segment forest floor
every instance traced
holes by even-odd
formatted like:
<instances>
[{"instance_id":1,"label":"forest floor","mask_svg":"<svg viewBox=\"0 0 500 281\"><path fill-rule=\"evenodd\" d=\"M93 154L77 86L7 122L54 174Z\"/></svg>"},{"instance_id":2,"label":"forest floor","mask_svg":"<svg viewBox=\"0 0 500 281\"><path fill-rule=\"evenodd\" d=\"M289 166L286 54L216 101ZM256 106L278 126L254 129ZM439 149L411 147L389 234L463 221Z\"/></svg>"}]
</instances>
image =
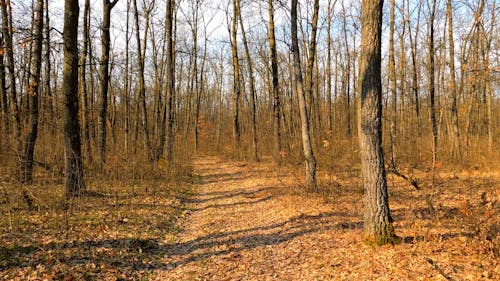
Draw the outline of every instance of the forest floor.
<instances>
[{"instance_id":1,"label":"forest floor","mask_svg":"<svg viewBox=\"0 0 500 281\"><path fill-rule=\"evenodd\" d=\"M398 178L389 175L391 209L397 234L403 238L400 245L373 246L363 243L362 202L362 189L359 177L348 171L331 175L321 172L318 177L323 188L317 193L307 193L300 184L298 171L284 168L276 172L270 164L233 162L214 157L197 157L194 162L195 174L194 182L189 188L177 189L158 187L155 194L120 201L124 208L97 219L89 218L70 223L70 229L51 232L44 223L39 223L38 231L21 229L5 231L0 239L0 279L37 280L41 279L84 280L337 280L500 280L499 247L499 197L500 177L494 173L439 173L434 188L423 186L421 190L416 190ZM31 221L40 220L35 215L31 215Z\"/></svg>"}]
</instances>

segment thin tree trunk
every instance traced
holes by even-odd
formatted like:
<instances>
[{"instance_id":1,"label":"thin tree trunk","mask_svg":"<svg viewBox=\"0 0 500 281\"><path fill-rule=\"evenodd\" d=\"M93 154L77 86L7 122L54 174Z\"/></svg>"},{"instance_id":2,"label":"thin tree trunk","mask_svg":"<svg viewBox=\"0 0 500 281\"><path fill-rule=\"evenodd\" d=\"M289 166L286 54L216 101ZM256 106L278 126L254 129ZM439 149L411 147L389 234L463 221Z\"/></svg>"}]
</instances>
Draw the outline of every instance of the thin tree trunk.
<instances>
[{"instance_id":1,"label":"thin tree trunk","mask_svg":"<svg viewBox=\"0 0 500 281\"><path fill-rule=\"evenodd\" d=\"M29 126L24 145L24 153L21 164L21 179L23 183L31 184L33 179L33 165L34 153L38 132L39 101L41 68L42 63L43 25L44 0L37 0L34 23L33 59L28 91L27 93L30 106L29 117Z\"/></svg>"},{"instance_id":2,"label":"thin tree trunk","mask_svg":"<svg viewBox=\"0 0 500 281\"><path fill-rule=\"evenodd\" d=\"M239 66L237 46L237 29L238 9L237 0L233 0L233 15L231 33L232 58L233 66L233 135L235 147L239 147L240 143L240 132L239 107L241 91L240 87Z\"/></svg>"},{"instance_id":3,"label":"thin tree trunk","mask_svg":"<svg viewBox=\"0 0 500 281\"><path fill-rule=\"evenodd\" d=\"M435 168L437 159L438 139L438 128L436 116L435 97L435 59L434 36L434 22L436 10L436 0L432 0L429 21L429 60L428 64L429 80L430 111L430 117L432 129L432 181L432 185L434 184L434 180Z\"/></svg>"},{"instance_id":4,"label":"thin tree trunk","mask_svg":"<svg viewBox=\"0 0 500 281\"><path fill-rule=\"evenodd\" d=\"M175 73L174 69L175 59L174 46L174 42L173 38L175 35L173 31L173 15L175 7L174 0L166 0L166 10L165 23L167 43L166 70L166 82L167 88L166 107L167 120L166 124L167 128L166 139L166 157L169 164L173 162L173 155L174 137L173 130L174 106L173 102L175 95Z\"/></svg>"},{"instance_id":5,"label":"thin tree trunk","mask_svg":"<svg viewBox=\"0 0 500 281\"><path fill-rule=\"evenodd\" d=\"M2 121L3 131L2 129L3 136L0 144L3 150L6 146L8 137L10 133L10 122L9 118L8 99L7 95L5 71L4 58L4 52L0 52L0 93L1 101ZM5 49L4 43L3 36L0 36L0 48Z\"/></svg>"},{"instance_id":6,"label":"thin tree trunk","mask_svg":"<svg viewBox=\"0 0 500 281\"><path fill-rule=\"evenodd\" d=\"M13 43L12 34L12 18L9 14L10 8L10 1L0 0L0 6L2 13L2 29L3 37L5 40L6 67L8 71L9 90L10 94L9 96L10 100L10 109L13 120L14 134L15 143L17 143L17 153L21 153L21 121L19 109L19 104L17 99L16 83L17 85L16 75L14 67Z\"/></svg>"},{"instance_id":7,"label":"thin tree trunk","mask_svg":"<svg viewBox=\"0 0 500 281\"><path fill-rule=\"evenodd\" d=\"M250 53L243 22L242 17L240 12L239 14L239 18L242 35L243 43L244 43L245 53L247 61L247 65L249 74L250 92L250 98L251 98L250 102L252 135L252 156L255 161L259 161L258 153L257 138L256 110L255 87L253 63Z\"/></svg>"},{"instance_id":8,"label":"thin tree trunk","mask_svg":"<svg viewBox=\"0 0 500 281\"><path fill-rule=\"evenodd\" d=\"M99 144L99 163L101 169L106 161L106 151L107 129L108 102L109 76L109 65L110 43L110 23L111 11L116 4L118 0L111 2L108 0L103 0L103 16L101 40L101 58L100 75L101 81L100 104L98 120L100 133Z\"/></svg>"},{"instance_id":9,"label":"thin tree trunk","mask_svg":"<svg viewBox=\"0 0 500 281\"><path fill-rule=\"evenodd\" d=\"M142 47L140 36L139 20L137 4L137 0L133 0L135 21L137 53L139 71L138 80L139 78L138 92L139 100L141 108L142 114L142 123L144 136L144 140L146 147L146 153L149 160L153 160L152 147L150 142L149 129L146 99L146 94L144 74L145 68L145 55L147 44L147 37L149 26L149 16L153 8L154 2L148 7L144 7L145 11L145 19L144 42L144 46Z\"/></svg>"},{"instance_id":10,"label":"thin tree trunk","mask_svg":"<svg viewBox=\"0 0 500 281\"><path fill-rule=\"evenodd\" d=\"M50 40L49 7L49 0L45 0L45 23L44 27L45 39L45 74L44 85L46 93L46 100L45 104L47 107L47 119L49 120L48 124L53 124L55 119L54 116L54 103L50 80L51 76L51 51ZM56 126L50 125L50 132L53 136L55 133Z\"/></svg>"},{"instance_id":11,"label":"thin tree trunk","mask_svg":"<svg viewBox=\"0 0 500 281\"><path fill-rule=\"evenodd\" d=\"M460 142L459 126L458 111L458 103L456 87L455 68L454 38L453 37L453 20L452 5L451 0L447 0L447 12L446 10L448 21L448 32L449 54L450 80L450 89L452 101L451 102L451 112L452 126L454 149L454 155L457 159L461 159Z\"/></svg>"},{"instance_id":12,"label":"thin tree trunk","mask_svg":"<svg viewBox=\"0 0 500 281\"><path fill-rule=\"evenodd\" d=\"M280 154L282 149L281 132L281 105L279 89L278 70L277 54L276 45L275 33L274 18L274 11L273 0L268 0L269 26L269 36L270 56L271 66L272 88L273 103L274 129L274 152L273 154L275 162L279 165L281 164L281 156Z\"/></svg>"},{"instance_id":13,"label":"thin tree trunk","mask_svg":"<svg viewBox=\"0 0 500 281\"><path fill-rule=\"evenodd\" d=\"M389 48L389 74L390 92L392 101L391 102L392 108L390 136L391 152L391 163L395 166L396 156L396 138L397 104L397 87L395 63L394 44L395 15L395 0L390 0L390 15Z\"/></svg>"},{"instance_id":14,"label":"thin tree trunk","mask_svg":"<svg viewBox=\"0 0 500 281\"><path fill-rule=\"evenodd\" d=\"M297 96L301 121L302 140L306 165L306 184L308 189L316 191L317 190L316 171L316 161L312 147L310 136L309 121L306 102L301 68L300 55L297 34L297 0L292 0L291 9L291 27L292 45L293 59L295 82L295 89Z\"/></svg>"},{"instance_id":15,"label":"thin tree trunk","mask_svg":"<svg viewBox=\"0 0 500 281\"><path fill-rule=\"evenodd\" d=\"M90 34L89 30L90 28L90 0L85 0L84 8L83 21L83 47L80 59L80 83L81 99L83 106L82 118L83 128L83 139L85 146L84 145L88 162L92 162L92 156L90 139L89 126L89 113L87 83L86 84L87 57L89 48Z\"/></svg>"}]
</instances>

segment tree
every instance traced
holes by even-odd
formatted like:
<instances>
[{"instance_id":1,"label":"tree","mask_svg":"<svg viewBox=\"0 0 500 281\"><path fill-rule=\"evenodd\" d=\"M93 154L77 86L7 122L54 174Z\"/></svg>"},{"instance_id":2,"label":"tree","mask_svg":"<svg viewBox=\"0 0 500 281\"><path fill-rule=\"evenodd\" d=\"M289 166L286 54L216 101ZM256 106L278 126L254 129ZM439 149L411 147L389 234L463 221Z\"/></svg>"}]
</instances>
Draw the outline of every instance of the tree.
<instances>
[{"instance_id":1,"label":"tree","mask_svg":"<svg viewBox=\"0 0 500 281\"><path fill-rule=\"evenodd\" d=\"M240 87L239 66L238 55L237 41L237 37L238 7L237 0L233 0L233 14L231 32L232 59L233 65L233 136L236 147L239 147L241 134L240 129L240 123L239 110L241 90Z\"/></svg>"},{"instance_id":2,"label":"tree","mask_svg":"<svg viewBox=\"0 0 500 281\"><path fill-rule=\"evenodd\" d=\"M86 78L87 62L87 57L89 52L90 34L90 0L85 0L84 6L83 21L83 44L80 61L80 80L79 85L81 93L82 109L82 114L83 140L85 145L87 160L91 162L92 160L92 155L90 138L89 117L89 99L88 95Z\"/></svg>"},{"instance_id":3,"label":"tree","mask_svg":"<svg viewBox=\"0 0 500 281\"><path fill-rule=\"evenodd\" d=\"M67 197L71 197L79 194L85 187L83 175L83 170L81 149L80 126L78 113L79 109L78 86L78 49L77 45L78 33L78 23L79 9L78 0L66 0L64 11L64 29L63 33L64 55L63 82L64 108L64 131L66 164L66 172L65 189Z\"/></svg>"},{"instance_id":4,"label":"tree","mask_svg":"<svg viewBox=\"0 0 500 281\"><path fill-rule=\"evenodd\" d=\"M395 0L390 0L390 18L389 51L389 67L389 85L392 102L392 112L390 136L391 150L391 161L392 165L395 165L396 157L396 132L397 110L397 84L395 64L394 43L395 16Z\"/></svg>"},{"instance_id":5,"label":"tree","mask_svg":"<svg viewBox=\"0 0 500 281\"><path fill-rule=\"evenodd\" d=\"M5 49L6 61L5 65L8 71L9 93L10 108L11 114L13 118L14 128L14 133L15 141L18 142L17 152L21 153L20 149L21 139L21 122L18 103L17 98L16 83L17 79L16 77L14 57L12 33L13 33L12 22L12 17L9 11L11 11L10 6L10 0L7 4L5 0L0 0L0 6L2 14L2 34L5 41L4 45Z\"/></svg>"},{"instance_id":6,"label":"tree","mask_svg":"<svg viewBox=\"0 0 500 281\"><path fill-rule=\"evenodd\" d=\"M138 86L138 96L141 108L142 114L142 124L143 128L144 140L146 147L149 161L153 159L152 150L152 146L150 142L149 131L148 118L146 98L146 89L144 72L145 70L145 57L147 45L147 38L149 26L149 18L155 3L154 1L151 2L149 7L144 7L145 21L144 40L143 38L144 46L142 46L140 37L139 16L137 4L137 0L133 0L135 21L136 37L137 59L139 73L138 76L139 81Z\"/></svg>"},{"instance_id":7,"label":"tree","mask_svg":"<svg viewBox=\"0 0 500 281\"><path fill-rule=\"evenodd\" d=\"M100 133L99 146L99 164L101 168L105 161L106 155L107 116L108 104L109 75L109 65L110 43L110 23L111 11L116 4L118 0L111 2L108 0L103 0L103 15L101 39L101 59L100 76L101 80L100 97L100 104L98 120Z\"/></svg>"},{"instance_id":8,"label":"tree","mask_svg":"<svg viewBox=\"0 0 500 281\"><path fill-rule=\"evenodd\" d=\"M381 49L382 15L383 0L363 0L361 14L361 50L359 68L359 81L360 97L358 130L362 168L362 174L365 193L364 198L364 228L367 241L378 244L397 243L399 238L395 235L388 200L386 176L384 168L384 160L382 146L382 95L381 72Z\"/></svg>"},{"instance_id":9,"label":"tree","mask_svg":"<svg viewBox=\"0 0 500 281\"><path fill-rule=\"evenodd\" d=\"M300 54L297 35L297 0L292 0L291 5L291 32L292 42L293 64L295 83L295 90L299 104L299 108L301 123L301 134L306 166L306 184L309 190L317 190L316 171L316 159L312 147L310 135L309 122L304 90L300 58Z\"/></svg>"},{"instance_id":10,"label":"tree","mask_svg":"<svg viewBox=\"0 0 500 281\"><path fill-rule=\"evenodd\" d=\"M429 54L428 68L429 76L429 83L428 87L429 91L430 113L430 117L432 129L432 169L432 186L434 183L434 175L436 164L437 159L438 139L438 126L436 117L435 94L435 58L434 35L434 22L436 11L436 0L430 0L432 1L430 9L429 22Z\"/></svg>"},{"instance_id":11,"label":"tree","mask_svg":"<svg viewBox=\"0 0 500 281\"><path fill-rule=\"evenodd\" d=\"M254 161L259 161L258 153L257 138L256 110L256 100L255 95L256 95L254 75L253 61L250 53L247 39L242 17L240 11L239 18L243 41L245 50L245 54L247 62L248 71L250 87L250 99L251 97L250 103L251 117L252 125L251 123L252 131L252 153ZM238 10L240 10L240 6L238 6ZM237 3L240 5L240 2Z\"/></svg>"},{"instance_id":12,"label":"tree","mask_svg":"<svg viewBox=\"0 0 500 281\"><path fill-rule=\"evenodd\" d=\"M166 9L165 24L167 43L167 52L165 64L166 64L166 85L167 89L166 106L166 110L167 120L166 124L167 128L166 137L166 154L167 160L170 164L173 160L173 154L174 138L173 129L174 107L173 101L175 96L175 59L174 40L173 38L175 35L173 28L173 20L174 18L173 14L175 7L174 0L166 0Z\"/></svg>"},{"instance_id":13,"label":"tree","mask_svg":"<svg viewBox=\"0 0 500 281\"><path fill-rule=\"evenodd\" d=\"M272 87L273 105L274 127L274 151L273 155L276 163L280 164L281 162L280 158L281 146L281 106L279 90L278 70L277 55L275 33L274 15L274 11L273 0L269 0L269 5L268 9L269 15L269 35L270 57L271 65Z\"/></svg>"},{"instance_id":14,"label":"tree","mask_svg":"<svg viewBox=\"0 0 500 281\"><path fill-rule=\"evenodd\" d=\"M25 183L32 184L34 153L38 132L39 101L40 87L40 79L42 60L42 49L43 37L42 33L43 27L43 14L44 0L37 0L35 15L33 26L34 28L33 55L30 72L31 72L28 89L29 117L28 133L27 133L24 144L24 153L22 157L21 168L21 181Z\"/></svg>"}]
</instances>

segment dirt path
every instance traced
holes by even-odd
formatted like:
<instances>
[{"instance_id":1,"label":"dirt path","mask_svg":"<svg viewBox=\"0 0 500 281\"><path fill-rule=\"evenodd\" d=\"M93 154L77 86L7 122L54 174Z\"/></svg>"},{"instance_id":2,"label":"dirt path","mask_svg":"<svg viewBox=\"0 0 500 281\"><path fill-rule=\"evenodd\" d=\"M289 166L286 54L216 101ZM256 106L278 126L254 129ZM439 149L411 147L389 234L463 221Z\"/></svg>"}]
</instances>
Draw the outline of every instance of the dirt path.
<instances>
[{"instance_id":1,"label":"dirt path","mask_svg":"<svg viewBox=\"0 0 500 281\"><path fill-rule=\"evenodd\" d=\"M397 220L396 227L405 242L397 246L370 247L362 243L362 191L352 186L343 187L333 197L335 202L326 202L320 195L305 195L300 192L295 178L283 175L278 178L274 172L262 165L253 167L243 164L224 162L217 158L196 158L195 171L201 177L196 189L196 194L188 204L190 211L182 226L183 230L177 242L172 245L163 262L168 266L159 271L158 280L442 280L458 278L462 280L492 280L498 272L498 265L489 254L482 252L480 242L454 223L439 229L433 225L431 229L424 229L415 223L414 211L408 210L408 195L403 201L394 199L391 208ZM420 233L426 233L424 238Z\"/></svg>"},{"instance_id":2,"label":"dirt path","mask_svg":"<svg viewBox=\"0 0 500 281\"><path fill-rule=\"evenodd\" d=\"M225 163L216 158L198 158L195 163L196 171L201 180L196 189L197 193L189 204L191 214L183 224L183 231L174 252L168 259L170 266L163 277L172 280L326 280L355 278L358 272L369 271L375 260L361 260L361 256L374 253L372 249L359 245L359 253L338 245L358 244L362 225L357 214L339 210L344 208L340 203L335 210L317 198L304 198L288 190L292 180L285 178L278 180L274 174L265 168L253 168L233 163ZM354 210L352 206L346 206L345 210ZM396 267L398 262L394 260L390 262Z\"/></svg>"}]
</instances>

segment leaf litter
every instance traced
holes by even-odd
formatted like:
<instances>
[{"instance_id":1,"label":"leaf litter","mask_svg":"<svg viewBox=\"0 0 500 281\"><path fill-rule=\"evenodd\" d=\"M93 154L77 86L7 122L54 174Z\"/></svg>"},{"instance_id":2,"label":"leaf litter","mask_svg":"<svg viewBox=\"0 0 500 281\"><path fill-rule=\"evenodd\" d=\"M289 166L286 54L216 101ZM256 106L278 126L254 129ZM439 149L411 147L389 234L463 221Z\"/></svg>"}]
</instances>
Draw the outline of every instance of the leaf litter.
<instances>
[{"instance_id":1,"label":"leaf litter","mask_svg":"<svg viewBox=\"0 0 500 281\"><path fill-rule=\"evenodd\" d=\"M362 193L361 180L350 173L330 175L324 171L319 174L321 189L319 193L306 193L300 185L301 177L294 169L283 168L277 173L269 163L247 164L226 161L213 157L198 157L195 162L197 182L185 188L156 182L156 192L149 191L144 182L134 188L135 196L117 195L83 200L77 203L70 216L65 212L24 212L14 219L14 227L9 229L7 215L2 219L0 279L13 280L499 280L498 196L499 178L495 176L472 176L440 175L436 189L414 190L398 178L389 175L390 203L397 233L403 238L402 244L377 247L363 244ZM97 189L106 194L106 188L100 185Z\"/></svg>"}]
</instances>

